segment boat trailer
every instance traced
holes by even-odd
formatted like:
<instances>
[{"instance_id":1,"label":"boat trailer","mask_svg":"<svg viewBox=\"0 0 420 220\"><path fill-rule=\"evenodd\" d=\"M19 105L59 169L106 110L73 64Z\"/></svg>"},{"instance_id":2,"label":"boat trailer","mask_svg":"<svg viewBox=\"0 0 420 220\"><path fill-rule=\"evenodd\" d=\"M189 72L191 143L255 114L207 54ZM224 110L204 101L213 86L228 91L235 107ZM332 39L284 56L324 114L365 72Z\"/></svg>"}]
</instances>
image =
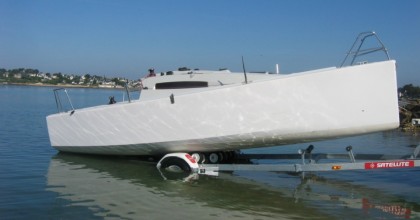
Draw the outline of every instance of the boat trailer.
<instances>
[{"instance_id":1,"label":"boat trailer","mask_svg":"<svg viewBox=\"0 0 420 220\"><path fill-rule=\"evenodd\" d=\"M420 143L414 150L412 154L406 155L367 154L354 154L351 146L346 147L347 154L312 153L315 147L312 144L305 149L300 149L297 154L237 154L234 163L224 164L199 164L194 157L187 153L173 153L165 155L157 164L158 169L174 168L179 171L190 172L194 174L214 176L218 176L219 172L228 171L257 171L280 172L302 173L306 172L323 171L365 170L387 169L398 168L409 168L420 167ZM278 163L257 164L251 160L286 160ZM319 163L320 160L327 160L330 162L324 163ZM293 160L295 163L285 162ZM242 161L248 161L246 164ZM296 163L296 160L301 161Z\"/></svg>"}]
</instances>

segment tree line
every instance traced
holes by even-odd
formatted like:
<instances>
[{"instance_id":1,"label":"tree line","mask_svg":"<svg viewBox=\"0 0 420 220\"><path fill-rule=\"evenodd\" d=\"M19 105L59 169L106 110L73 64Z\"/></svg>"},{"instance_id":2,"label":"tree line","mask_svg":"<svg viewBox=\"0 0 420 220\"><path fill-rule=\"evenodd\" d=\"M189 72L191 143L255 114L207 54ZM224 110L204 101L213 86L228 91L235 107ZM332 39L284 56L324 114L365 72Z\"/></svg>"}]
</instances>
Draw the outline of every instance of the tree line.
<instances>
[{"instance_id":1,"label":"tree line","mask_svg":"<svg viewBox=\"0 0 420 220\"><path fill-rule=\"evenodd\" d=\"M416 86L415 86L412 84L408 84L398 89L398 90L401 95L410 98L420 98L420 87Z\"/></svg>"},{"instance_id":2,"label":"tree line","mask_svg":"<svg viewBox=\"0 0 420 220\"><path fill-rule=\"evenodd\" d=\"M105 83L114 81L115 85L124 86L127 80L123 78L112 77L114 78L106 78L105 76L101 76L88 74L82 75L82 76L74 74L64 74L60 72L56 73L45 73L41 72L37 69L25 68L18 68L6 70L5 68L0 68L0 82L21 83L40 83L56 85L59 84L70 84L85 85L96 86Z\"/></svg>"}]
</instances>

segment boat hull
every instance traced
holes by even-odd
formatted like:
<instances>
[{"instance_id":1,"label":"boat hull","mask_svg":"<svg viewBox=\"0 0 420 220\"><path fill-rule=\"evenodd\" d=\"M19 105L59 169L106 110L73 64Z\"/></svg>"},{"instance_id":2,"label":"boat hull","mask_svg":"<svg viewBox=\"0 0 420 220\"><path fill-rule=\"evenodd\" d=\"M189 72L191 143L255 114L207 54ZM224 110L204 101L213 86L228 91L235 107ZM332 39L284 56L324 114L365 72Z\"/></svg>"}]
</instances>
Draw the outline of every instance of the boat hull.
<instances>
[{"instance_id":1,"label":"boat hull","mask_svg":"<svg viewBox=\"0 0 420 220\"><path fill-rule=\"evenodd\" d=\"M285 75L272 79L255 81L251 83L226 86L199 92L179 95L175 93L172 101L169 97L143 101L137 101L77 110L73 114L63 113L47 116L47 122L51 145L60 151L95 154L128 155L154 155L175 152L201 152L222 151L300 143L361 134L393 129L399 126L396 73L395 60L307 73Z\"/></svg>"}]
</instances>

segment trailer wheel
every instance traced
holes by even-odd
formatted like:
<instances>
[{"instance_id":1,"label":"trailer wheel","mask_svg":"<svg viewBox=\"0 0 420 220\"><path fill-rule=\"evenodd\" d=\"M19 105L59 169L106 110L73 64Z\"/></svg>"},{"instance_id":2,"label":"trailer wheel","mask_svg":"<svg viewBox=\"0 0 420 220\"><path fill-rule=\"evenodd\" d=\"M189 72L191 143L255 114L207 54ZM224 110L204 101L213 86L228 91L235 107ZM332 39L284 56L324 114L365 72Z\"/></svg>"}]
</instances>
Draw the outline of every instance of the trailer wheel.
<instances>
[{"instance_id":1,"label":"trailer wheel","mask_svg":"<svg viewBox=\"0 0 420 220\"><path fill-rule=\"evenodd\" d=\"M188 163L181 159L176 157L167 157L169 158L165 158L161 163L161 168L171 172L180 173L191 173L191 168L188 164Z\"/></svg>"},{"instance_id":2,"label":"trailer wheel","mask_svg":"<svg viewBox=\"0 0 420 220\"><path fill-rule=\"evenodd\" d=\"M210 153L208 156L209 162L213 164L218 163L220 160L219 154L217 153Z\"/></svg>"},{"instance_id":3,"label":"trailer wheel","mask_svg":"<svg viewBox=\"0 0 420 220\"><path fill-rule=\"evenodd\" d=\"M190 155L196 160L198 164L201 164L205 162L205 155L202 153L194 153Z\"/></svg>"},{"instance_id":4,"label":"trailer wheel","mask_svg":"<svg viewBox=\"0 0 420 220\"><path fill-rule=\"evenodd\" d=\"M225 161L227 157L225 153L226 152L220 152L218 153L219 157L219 163L221 163Z\"/></svg>"}]
</instances>

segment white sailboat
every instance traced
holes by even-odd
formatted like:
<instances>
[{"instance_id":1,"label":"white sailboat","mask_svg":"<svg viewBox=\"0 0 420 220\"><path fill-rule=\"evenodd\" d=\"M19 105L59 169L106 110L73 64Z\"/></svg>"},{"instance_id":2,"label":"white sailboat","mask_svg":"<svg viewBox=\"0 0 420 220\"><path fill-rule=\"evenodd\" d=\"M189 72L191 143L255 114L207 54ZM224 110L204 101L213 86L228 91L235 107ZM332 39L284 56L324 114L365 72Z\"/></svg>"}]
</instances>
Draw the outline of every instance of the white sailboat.
<instances>
[{"instance_id":1,"label":"white sailboat","mask_svg":"<svg viewBox=\"0 0 420 220\"><path fill-rule=\"evenodd\" d=\"M143 78L140 98L136 100L57 113L47 117L48 129L51 145L60 151L81 153L119 155L161 155L174 152L210 152L231 151L241 149L292 144L368 133L397 128L399 124L396 73L396 63L393 59L379 62L367 63L342 67L335 67L285 75L256 73L234 73L227 71L207 71L193 70L168 72L154 77ZM355 55L351 49L349 53L356 56L366 52L358 50ZM376 36L373 32L370 36Z\"/></svg>"}]
</instances>

